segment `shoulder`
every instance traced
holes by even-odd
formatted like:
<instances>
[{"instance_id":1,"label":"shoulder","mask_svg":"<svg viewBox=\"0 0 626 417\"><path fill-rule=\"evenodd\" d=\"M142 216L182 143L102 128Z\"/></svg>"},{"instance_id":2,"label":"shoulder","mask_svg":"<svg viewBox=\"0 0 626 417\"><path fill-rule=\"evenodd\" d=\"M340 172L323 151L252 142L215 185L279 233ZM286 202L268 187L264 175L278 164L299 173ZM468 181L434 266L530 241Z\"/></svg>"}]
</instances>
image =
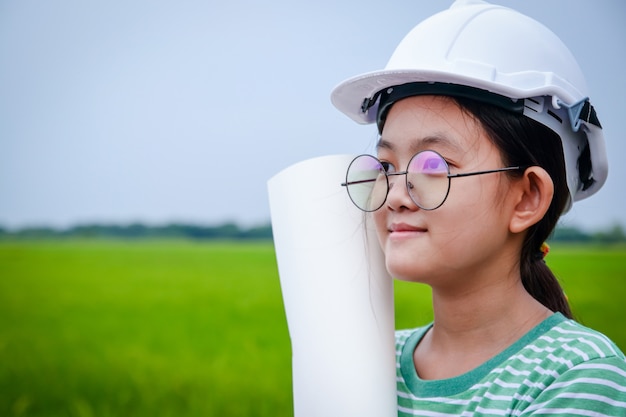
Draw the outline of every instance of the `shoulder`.
<instances>
[{"instance_id":1,"label":"shoulder","mask_svg":"<svg viewBox=\"0 0 626 417\"><path fill-rule=\"evenodd\" d=\"M623 358L613 356L604 358L598 358L578 363L560 374L549 384L542 389L540 393L535 399L524 411L521 416L550 414L567 415L626 416L626 363Z\"/></svg>"},{"instance_id":2,"label":"shoulder","mask_svg":"<svg viewBox=\"0 0 626 417\"><path fill-rule=\"evenodd\" d=\"M395 339L396 349L399 353L407 343L417 343L430 328L433 325L431 324L411 329L396 330L395 335Z\"/></svg>"},{"instance_id":3,"label":"shoulder","mask_svg":"<svg viewBox=\"0 0 626 417\"><path fill-rule=\"evenodd\" d=\"M523 415L532 414L584 415L591 410L599 416L626 415L626 359L618 347L606 336L571 320L564 320L543 334L519 353L518 359L530 366L531 373L537 372L542 375L538 394L532 404L525 410Z\"/></svg>"},{"instance_id":4,"label":"shoulder","mask_svg":"<svg viewBox=\"0 0 626 417\"><path fill-rule=\"evenodd\" d=\"M549 383L553 378L557 378L572 370L583 371L593 373L606 367L597 365L611 363L618 369L626 371L626 360L622 351L606 336L575 321L564 318L557 323L542 332L509 359L508 364L517 369L524 369L531 372L540 371L544 378L549 378L543 382ZM626 372L621 377L626 379Z\"/></svg>"},{"instance_id":5,"label":"shoulder","mask_svg":"<svg viewBox=\"0 0 626 417\"><path fill-rule=\"evenodd\" d=\"M553 349L564 357L571 359L573 364L601 358L607 358L614 357L624 361L624 355L618 347L607 337L601 333L572 320L563 320L541 336L537 340L535 344L547 350Z\"/></svg>"},{"instance_id":6,"label":"shoulder","mask_svg":"<svg viewBox=\"0 0 626 417\"><path fill-rule=\"evenodd\" d=\"M395 354L396 358L397 372L401 373L402 364L403 362L409 362L412 368L412 353L415 348L426 332L432 327L432 322L431 324L411 329L396 330L395 335ZM406 363L405 366L410 366Z\"/></svg>"}]
</instances>

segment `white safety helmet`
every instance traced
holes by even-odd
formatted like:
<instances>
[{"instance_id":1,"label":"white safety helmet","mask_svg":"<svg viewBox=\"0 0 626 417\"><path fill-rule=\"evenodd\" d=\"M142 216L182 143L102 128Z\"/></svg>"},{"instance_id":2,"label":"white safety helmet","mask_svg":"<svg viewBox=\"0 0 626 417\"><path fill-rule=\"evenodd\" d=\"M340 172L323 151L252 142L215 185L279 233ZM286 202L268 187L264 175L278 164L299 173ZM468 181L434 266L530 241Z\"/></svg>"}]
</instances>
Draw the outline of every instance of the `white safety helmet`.
<instances>
[{"instance_id":1,"label":"white safety helmet","mask_svg":"<svg viewBox=\"0 0 626 417\"><path fill-rule=\"evenodd\" d=\"M572 202L588 197L600 189L607 177L608 165L602 129L588 98L585 79L573 55L556 35L540 23L512 9L478 0L457 0L450 8L427 19L410 31L397 47L385 68L349 79L338 85L331 94L331 101L340 110L358 123L365 124L376 122L379 111L380 96L396 95L388 104L408 96L422 94L438 94L469 97L488 102L525 115L549 127L561 136L570 198L565 211L570 209Z\"/></svg>"}]
</instances>

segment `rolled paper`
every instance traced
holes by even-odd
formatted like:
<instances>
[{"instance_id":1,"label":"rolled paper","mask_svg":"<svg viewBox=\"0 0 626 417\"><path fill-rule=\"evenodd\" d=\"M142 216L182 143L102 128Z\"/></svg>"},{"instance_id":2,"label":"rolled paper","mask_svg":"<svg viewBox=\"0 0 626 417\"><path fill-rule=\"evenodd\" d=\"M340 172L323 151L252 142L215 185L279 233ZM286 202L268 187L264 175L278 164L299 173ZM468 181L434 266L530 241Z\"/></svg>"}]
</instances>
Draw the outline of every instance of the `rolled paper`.
<instances>
[{"instance_id":1,"label":"rolled paper","mask_svg":"<svg viewBox=\"0 0 626 417\"><path fill-rule=\"evenodd\" d=\"M342 183L352 155L333 155L303 161L283 170L268 181L268 188L271 218L276 256L292 351L293 392L295 417L327 417L340 416L381 417L397 415L394 330L393 283L387 272L371 219L352 204Z\"/></svg>"}]
</instances>

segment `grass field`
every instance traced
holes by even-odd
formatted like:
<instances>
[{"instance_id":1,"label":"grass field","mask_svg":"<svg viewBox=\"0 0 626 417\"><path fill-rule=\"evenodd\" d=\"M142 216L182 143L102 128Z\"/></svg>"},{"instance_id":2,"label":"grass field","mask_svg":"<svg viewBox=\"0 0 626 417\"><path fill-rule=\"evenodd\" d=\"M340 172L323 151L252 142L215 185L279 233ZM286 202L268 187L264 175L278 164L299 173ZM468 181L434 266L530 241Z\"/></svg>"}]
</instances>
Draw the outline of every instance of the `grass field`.
<instances>
[{"instance_id":1,"label":"grass field","mask_svg":"<svg viewBox=\"0 0 626 417\"><path fill-rule=\"evenodd\" d=\"M290 349L273 248L270 244L195 243L182 241L65 241L0 242L0 416L292 416ZM580 321L609 335L622 349L626 349L626 337L621 320L626 316L626 248L553 247L547 262L560 277ZM415 326L431 320L428 288L399 282L396 286L397 327Z\"/></svg>"}]
</instances>

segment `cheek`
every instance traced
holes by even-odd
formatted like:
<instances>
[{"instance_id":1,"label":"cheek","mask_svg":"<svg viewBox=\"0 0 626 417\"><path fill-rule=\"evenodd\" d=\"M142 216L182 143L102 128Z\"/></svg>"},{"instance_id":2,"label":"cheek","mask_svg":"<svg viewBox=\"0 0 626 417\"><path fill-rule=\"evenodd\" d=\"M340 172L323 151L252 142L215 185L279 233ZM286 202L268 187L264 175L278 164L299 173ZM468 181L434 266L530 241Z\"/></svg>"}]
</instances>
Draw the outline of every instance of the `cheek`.
<instances>
[{"instance_id":1,"label":"cheek","mask_svg":"<svg viewBox=\"0 0 626 417\"><path fill-rule=\"evenodd\" d=\"M506 236L508 229L508 220L507 211L502 200L506 197L507 191L498 180L484 182L476 181L472 184L465 184L461 181L457 183L455 189L451 191L446 202L438 214L437 231L437 236L442 247L448 248L460 257L469 256L489 241L500 241Z\"/></svg>"},{"instance_id":2,"label":"cheek","mask_svg":"<svg viewBox=\"0 0 626 417\"><path fill-rule=\"evenodd\" d=\"M504 194L506 194L506 189L495 177L497 174L486 174L494 176L493 178L483 177L485 178L474 177L458 178L452 181L448 197L444 204L448 210L464 217L466 221L470 220L474 217L481 217L494 215L498 211L501 206Z\"/></svg>"}]
</instances>

